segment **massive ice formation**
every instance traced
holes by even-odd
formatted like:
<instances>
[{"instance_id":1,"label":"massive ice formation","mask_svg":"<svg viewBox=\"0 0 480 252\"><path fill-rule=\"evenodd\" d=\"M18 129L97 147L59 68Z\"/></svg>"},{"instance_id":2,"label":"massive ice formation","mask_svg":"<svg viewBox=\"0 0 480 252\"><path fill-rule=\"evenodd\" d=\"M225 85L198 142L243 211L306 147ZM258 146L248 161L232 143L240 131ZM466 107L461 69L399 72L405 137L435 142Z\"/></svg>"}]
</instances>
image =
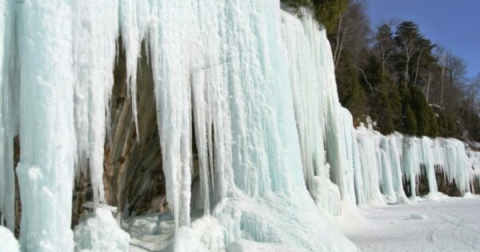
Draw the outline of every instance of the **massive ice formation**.
<instances>
[{"instance_id":1,"label":"massive ice formation","mask_svg":"<svg viewBox=\"0 0 480 252\"><path fill-rule=\"evenodd\" d=\"M308 251L356 251L355 247L329 224L322 214L339 215L345 205L407 201L403 181L410 181L409 192L416 201L416 182L423 173L427 177L431 196L438 196L436 174L442 172L448 181L454 181L461 192L470 192L470 186L480 170L478 153L465 149L463 142L451 139L414 138L397 134L383 136L369 127L354 128L352 115L339 105L331 49L325 33L307 11L299 18L280 10L279 0L78 0L24 1L4 0L0 5L0 222L13 229L15 221L14 198L14 137L19 133L21 152L17 172L22 200L21 241L23 251L74 251L74 240L71 225L72 186L76 174L88 174L91 179L96 206L105 205L103 181L104 141L109 135L109 104L113 80L112 74L118 50L125 50L127 81L137 128L136 93L136 77L142 42L146 44L148 61L152 65L157 115L159 135L168 206L173 216L173 221L158 224L165 237L175 234L176 239L166 239L165 246L181 251L223 250L232 251L251 251L253 247ZM91 216L76 229L77 249L104 250L106 243L94 241L94 237L106 237L104 227L109 226L118 250L125 250L128 239L108 214L99 209L96 216ZM202 218L192 220L191 205L202 210ZM201 193L192 194L191 183L198 177ZM193 163L193 148L198 150L198 168Z\"/></svg>"}]
</instances>

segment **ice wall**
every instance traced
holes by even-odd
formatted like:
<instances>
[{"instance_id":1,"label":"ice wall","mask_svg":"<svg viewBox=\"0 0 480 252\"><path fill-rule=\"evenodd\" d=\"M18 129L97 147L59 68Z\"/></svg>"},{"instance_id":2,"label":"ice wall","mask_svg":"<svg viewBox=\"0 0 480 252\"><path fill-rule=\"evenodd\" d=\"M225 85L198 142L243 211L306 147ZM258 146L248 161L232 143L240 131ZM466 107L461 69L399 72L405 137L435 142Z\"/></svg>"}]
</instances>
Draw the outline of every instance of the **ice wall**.
<instances>
[{"instance_id":1,"label":"ice wall","mask_svg":"<svg viewBox=\"0 0 480 252\"><path fill-rule=\"evenodd\" d=\"M423 175L427 179L430 197L435 198L439 195L436 174L443 173L448 183L454 182L461 193L467 193L471 191L471 186L478 175L477 171L478 155L471 151L460 140L443 138L431 139L426 137L420 138L406 136L396 133L385 137L370 127L359 126L356 130L362 164L362 174L365 187L356 193L365 194L365 201L358 204L381 202L381 196L388 202L408 202L404 191L409 191L413 200L419 200L417 186L419 177ZM409 188L403 188L403 180L411 183Z\"/></svg>"},{"instance_id":2,"label":"ice wall","mask_svg":"<svg viewBox=\"0 0 480 252\"><path fill-rule=\"evenodd\" d=\"M341 198L339 187L330 181L330 166L327 162L325 147L325 136L326 112L324 108L329 98L328 92L331 88L326 78L328 71L324 70L327 60L322 55L330 50L319 25L308 13L304 13L304 18L301 20L285 12L282 15L282 40L285 47L291 87L293 95L296 122L301 150L303 169L307 186L316 203L327 212L337 216L340 212L340 204Z\"/></svg>"},{"instance_id":3,"label":"ice wall","mask_svg":"<svg viewBox=\"0 0 480 252\"><path fill-rule=\"evenodd\" d=\"M121 37L127 57L128 84L131 96L135 97L135 77L141 42L146 39L154 75L160 140L169 207L173 214L177 238L172 242L175 248L187 250L195 249L178 243L191 225L190 213L193 143L200 150L199 157L204 213L231 225L220 229L218 237L205 232L206 239L216 240L215 246L207 244L209 248L223 249L232 242L243 239L303 248L308 251L354 251L355 247L331 227L318 211L306 188L289 74L282 33L289 24L300 34L305 26L293 17L281 24L279 2L275 0L263 1L131 1L60 1L38 2L26 0L18 5L15 18L18 31L20 81L20 110L21 159L17 169L21 190L23 215L21 233L21 242L26 251L70 251L74 248L70 227L71 191L75 170L91 176L96 204L103 203L102 169L104 140L108 134L107 109L110 96L117 37ZM324 205L324 188L328 189L331 203L327 203L332 212L339 212L340 190L327 180L332 172L339 181L344 181L342 174L329 170L324 155L323 132L311 129L319 141L311 150L315 164L306 169L317 173L309 183L319 205ZM320 32L317 25L310 19L311 30L301 36L302 43L311 43L313 50L302 52L315 54L315 65L310 71L322 66L332 69L328 44L324 33ZM339 106L335 96L324 95L325 100L317 100L315 116L324 105ZM333 95L337 90L328 82L334 77L330 75L319 75L319 83ZM336 130L340 130L342 121L334 117L332 109L314 128L322 128L328 119L337 122ZM352 195L353 175L349 175L344 186L346 195ZM318 47L307 39L308 35L320 43ZM237 203L246 202L248 206L258 205L263 211ZM276 218L266 222L267 214ZM301 208L304 214L295 214ZM294 42L291 48L299 48ZM339 155L335 161L342 162Z\"/></svg>"},{"instance_id":4,"label":"ice wall","mask_svg":"<svg viewBox=\"0 0 480 252\"><path fill-rule=\"evenodd\" d=\"M362 186L360 167L360 162L352 117L349 112L340 105L337 93L331 49L324 31L308 12L303 12L301 20L287 13L282 13L282 40L286 50L287 60L294 101L295 115L299 137L305 179L310 192L318 205L329 214L340 215L340 204L342 200L355 204L357 195L360 199L364 196L355 194L355 186Z\"/></svg>"},{"instance_id":5,"label":"ice wall","mask_svg":"<svg viewBox=\"0 0 480 252\"><path fill-rule=\"evenodd\" d=\"M8 227L13 230L14 222L14 191L13 144L14 136L19 133L21 150L20 161L16 168L22 201L21 240L23 251L73 251L73 234L71 230L71 214L72 192L75 169L91 176L95 202L103 204L103 152L106 133L106 115L113 79L113 71L118 33L118 4L113 1L57 1L45 2L27 1L3 1L0 5L0 87L1 91L0 136L1 140L0 157L0 224L5 220Z\"/></svg>"}]
</instances>

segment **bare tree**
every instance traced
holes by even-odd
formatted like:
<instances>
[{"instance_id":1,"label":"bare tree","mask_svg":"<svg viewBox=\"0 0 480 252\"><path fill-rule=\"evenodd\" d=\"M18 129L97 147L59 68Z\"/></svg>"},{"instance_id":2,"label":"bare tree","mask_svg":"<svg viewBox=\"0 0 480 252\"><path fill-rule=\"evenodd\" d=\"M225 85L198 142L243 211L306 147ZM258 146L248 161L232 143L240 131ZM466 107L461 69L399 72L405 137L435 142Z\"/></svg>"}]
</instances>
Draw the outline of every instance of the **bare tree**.
<instances>
[{"instance_id":1,"label":"bare tree","mask_svg":"<svg viewBox=\"0 0 480 252\"><path fill-rule=\"evenodd\" d=\"M381 62L381 71L382 75L384 77L387 63L394 54L395 52L395 42L393 38L393 27L399 24L399 19L391 19L388 21L384 21L380 23L377 27L377 31L374 38L374 46L380 58Z\"/></svg>"},{"instance_id":2,"label":"bare tree","mask_svg":"<svg viewBox=\"0 0 480 252\"><path fill-rule=\"evenodd\" d=\"M362 59L359 55L361 47L367 47L369 40L368 36L371 32L370 27L369 20L366 14L365 5L365 0L352 0L344 13L340 14L337 28L333 33L334 38L329 39L332 41L334 65L337 68L345 50L347 50L354 55L352 55L355 60L355 64L358 65L358 61Z\"/></svg>"}]
</instances>

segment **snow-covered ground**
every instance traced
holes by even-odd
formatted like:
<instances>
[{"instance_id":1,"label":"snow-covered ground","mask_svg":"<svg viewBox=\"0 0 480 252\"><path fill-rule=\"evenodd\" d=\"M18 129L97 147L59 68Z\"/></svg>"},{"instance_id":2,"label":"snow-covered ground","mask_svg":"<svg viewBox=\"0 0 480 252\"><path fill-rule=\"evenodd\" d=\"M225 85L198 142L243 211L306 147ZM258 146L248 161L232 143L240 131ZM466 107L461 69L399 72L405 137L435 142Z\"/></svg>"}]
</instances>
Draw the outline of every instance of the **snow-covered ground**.
<instances>
[{"instance_id":1,"label":"snow-covered ground","mask_svg":"<svg viewBox=\"0 0 480 252\"><path fill-rule=\"evenodd\" d=\"M415 252L444 251L467 252L480 251L480 197L472 196L471 197L455 199L451 198L440 202L430 202L395 205L380 207L359 208L356 214L352 213L340 220L339 227L358 247L362 252Z\"/></svg>"}]
</instances>

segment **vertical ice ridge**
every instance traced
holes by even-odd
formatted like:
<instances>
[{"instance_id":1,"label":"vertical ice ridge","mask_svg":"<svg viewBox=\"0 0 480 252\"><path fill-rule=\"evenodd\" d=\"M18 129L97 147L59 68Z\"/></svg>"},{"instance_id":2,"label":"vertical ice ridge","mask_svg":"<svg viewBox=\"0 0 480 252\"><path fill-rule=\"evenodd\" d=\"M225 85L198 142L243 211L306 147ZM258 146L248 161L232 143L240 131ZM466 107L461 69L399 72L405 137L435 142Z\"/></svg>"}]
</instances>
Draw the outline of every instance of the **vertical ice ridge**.
<instances>
[{"instance_id":1,"label":"vertical ice ridge","mask_svg":"<svg viewBox=\"0 0 480 252\"><path fill-rule=\"evenodd\" d=\"M113 85L113 76L114 60L116 51L115 42L118 36L118 18L117 14L118 4L114 1L101 0L103 1L82 0L75 2L74 37L74 61L76 78L75 91L75 125L78 148L78 161L77 166L85 174L88 166L93 188L95 204L104 203L103 175L104 155L104 142L106 137L107 121L106 115L108 115L109 103Z\"/></svg>"},{"instance_id":2,"label":"vertical ice ridge","mask_svg":"<svg viewBox=\"0 0 480 252\"><path fill-rule=\"evenodd\" d=\"M150 1L146 0L119 0L120 10L120 25L123 48L120 50L125 50L127 62L127 84L129 92L127 92L131 100L132 104L133 117L135 124L137 136L136 138L139 142L140 134L138 125L137 104L137 75L138 61L141 56L141 44L147 37L148 28L151 21L151 12ZM114 8L111 10L115 10L118 8Z\"/></svg>"},{"instance_id":3,"label":"vertical ice ridge","mask_svg":"<svg viewBox=\"0 0 480 252\"><path fill-rule=\"evenodd\" d=\"M73 11L70 1L27 1L19 5L19 35L21 74L20 92L21 96L20 109L20 142L22 150L17 170L22 198L22 216L20 240L25 251L73 251L73 235L71 229L71 208L76 144L74 122L74 73L72 51L73 53Z\"/></svg>"},{"instance_id":4,"label":"vertical ice ridge","mask_svg":"<svg viewBox=\"0 0 480 252\"><path fill-rule=\"evenodd\" d=\"M189 57L190 51L188 51L190 39L188 36L195 33L194 22L189 19L194 17L192 10L192 1L164 1L155 3L153 7L158 19L156 24L152 27L152 33L150 37L150 45L152 56L152 63L154 71L155 90L158 114L158 124L160 136L160 141L164 163L163 167L166 179L167 195L167 201L174 214L176 226L190 226L190 190L191 176L192 124L190 88L190 66Z\"/></svg>"},{"instance_id":5,"label":"vertical ice ridge","mask_svg":"<svg viewBox=\"0 0 480 252\"><path fill-rule=\"evenodd\" d=\"M13 152L13 145L14 137L17 131L16 126L16 103L18 103L15 90L17 86L13 84L15 77L15 62L14 60L16 49L13 43L14 34L13 23L15 17L14 8L15 5L13 1L9 0L0 2L0 97L0 225L5 224L12 232L15 224L15 186Z\"/></svg>"}]
</instances>

